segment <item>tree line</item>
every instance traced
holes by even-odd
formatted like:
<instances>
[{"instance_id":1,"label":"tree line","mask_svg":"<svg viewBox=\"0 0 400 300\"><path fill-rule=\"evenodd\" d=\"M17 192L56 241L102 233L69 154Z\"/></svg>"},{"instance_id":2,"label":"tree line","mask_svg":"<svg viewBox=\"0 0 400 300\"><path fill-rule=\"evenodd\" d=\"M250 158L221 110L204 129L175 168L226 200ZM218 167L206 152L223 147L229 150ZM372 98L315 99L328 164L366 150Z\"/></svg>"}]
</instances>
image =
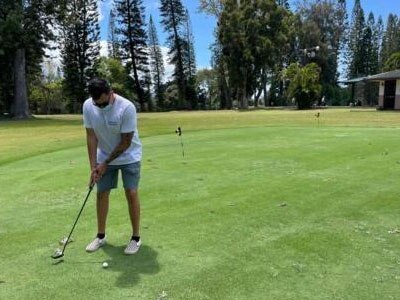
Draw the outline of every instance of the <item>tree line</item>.
<instances>
[{"instance_id":1,"label":"tree line","mask_svg":"<svg viewBox=\"0 0 400 300\"><path fill-rule=\"evenodd\" d=\"M214 33L215 41L210 47L212 54L211 69L197 70L193 31L189 12L180 0L160 0L160 20L154 20L152 16L145 16L143 0L114 0L109 16L108 33L108 57L100 57L100 30L97 0L0 0L0 108L0 112L16 118L27 118L32 113L80 113L82 104L87 97L86 86L89 79L96 76L108 79L116 92L136 102L141 111L160 111L178 109L230 109L234 107L245 109L250 106L291 105L296 104L300 108L307 108L324 98L330 105L344 105L348 99L348 93L338 83L340 77L354 78L400 68L400 18L390 13L385 25L381 16L375 16L373 12L365 14L360 0L355 0L351 15L347 13L345 0L301 0L292 8L287 0L199 0L199 11L216 17L217 23ZM172 77L166 79L163 49L158 37L156 21L167 34L168 63L174 66ZM57 44L60 50L61 66L55 67L46 56L46 50ZM43 61L48 64L43 73Z\"/></svg>"},{"instance_id":2,"label":"tree line","mask_svg":"<svg viewBox=\"0 0 400 300\"><path fill-rule=\"evenodd\" d=\"M400 68L400 18L394 14L389 14L385 27L381 16L376 17L372 11L366 16L359 0L355 0L352 13L348 15L345 0L306 0L298 1L295 7L291 7L288 0L200 0L201 10L216 17L218 21L215 36L213 70L217 73L215 97L222 108L257 106L261 103L266 106L273 105L290 105L295 102L299 108L309 108L313 103L320 104L322 98L332 105L346 105L349 99L348 90L339 86L339 79L361 77ZM373 101L377 101L376 87L371 93L376 95Z\"/></svg>"}]
</instances>

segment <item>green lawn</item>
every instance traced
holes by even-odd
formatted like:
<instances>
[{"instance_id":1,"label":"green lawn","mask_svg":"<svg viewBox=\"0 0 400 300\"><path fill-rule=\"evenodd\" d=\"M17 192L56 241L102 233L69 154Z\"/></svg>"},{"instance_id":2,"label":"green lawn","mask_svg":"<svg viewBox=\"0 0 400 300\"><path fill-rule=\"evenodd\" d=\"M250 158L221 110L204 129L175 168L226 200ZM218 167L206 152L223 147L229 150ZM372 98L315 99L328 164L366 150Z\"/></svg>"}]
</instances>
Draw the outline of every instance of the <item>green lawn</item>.
<instances>
[{"instance_id":1,"label":"green lawn","mask_svg":"<svg viewBox=\"0 0 400 300\"><path fill-rule=\"evenodd\" d=\"M95 233L96 227L94 194L90 199L74 233L74 242L69 245L63 263L55 265L50 256L58 246L58 241L68 233L86 195L89 172L81 116L38 117L27 122L0 122L0 299L311 299L398 299L400 294L400 236L399 230L400 114L396 112L378 112L374 110L327 109L321 111L319 126L314 111L275 110L244 112L182 112L139 114L139 123L144 151L141 189L143 246L137 256L127 257L122 253L131 232L123 190L112 192L108 225L108 245L96 253L87 254L84 249ZM186 158L181 157L180 142L174 131L178 124L182 126ZM100 266L105 260L110 264L107 270Z\"/></svg>"}]
</instances>

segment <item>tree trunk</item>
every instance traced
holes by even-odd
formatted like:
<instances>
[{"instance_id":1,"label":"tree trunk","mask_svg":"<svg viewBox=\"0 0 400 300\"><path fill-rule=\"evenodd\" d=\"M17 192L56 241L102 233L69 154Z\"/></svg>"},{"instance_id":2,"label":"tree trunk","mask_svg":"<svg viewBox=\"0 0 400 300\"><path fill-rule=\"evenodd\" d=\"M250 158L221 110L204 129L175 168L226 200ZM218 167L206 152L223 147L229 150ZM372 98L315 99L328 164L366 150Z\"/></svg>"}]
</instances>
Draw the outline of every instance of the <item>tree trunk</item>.
<instances>
[{"instance_id":1,"label":"tree trunk","mask_svg":"<svg viewBox=\"0 0 400 300\"><path fill-rule=\"evenodd\" d=\"M257 108L259 104L259 100L262 92L263 92L263 88L258 88L258 90L255 96L254 105Z\"/></svg>"},{"instance_id":2,"label":"tree trunk","mask_svg":"<svg viewBox=\"0 0 400 300\"><path fill-rule=\"evenodd\" d=\"M14 119L24 119L32 117L29 110L27 95L26 72L25 68L26 66L25 53L25 49L17 49L15 54L14 61L14 100L12 112Z\"/></svg>"},{"instance_id":3,"label":"tree trunk","mask_svg":"<svg viewBox=\"0 0 400 300\"><path fill-rule=\"evenodd\" d=\"M264 105L267 106L265 107L270 106L270 104L268 100L268 96L267 87L266 83L263 87L263 91L264 95L263 93L264 101Z\"/></svg>"},{"instance_id":4,"label":"tree trunk","mask_svg":"<svg viewBox=\"0 0 400 300\"><path fill-rule=\"evenodd\" d=\"M244 69L243 76L242 88L240 92L241 94L241 108L244 109L248 109L248 103L247 86L247 71L248 70Z\"/></svg>"}]
</instances>

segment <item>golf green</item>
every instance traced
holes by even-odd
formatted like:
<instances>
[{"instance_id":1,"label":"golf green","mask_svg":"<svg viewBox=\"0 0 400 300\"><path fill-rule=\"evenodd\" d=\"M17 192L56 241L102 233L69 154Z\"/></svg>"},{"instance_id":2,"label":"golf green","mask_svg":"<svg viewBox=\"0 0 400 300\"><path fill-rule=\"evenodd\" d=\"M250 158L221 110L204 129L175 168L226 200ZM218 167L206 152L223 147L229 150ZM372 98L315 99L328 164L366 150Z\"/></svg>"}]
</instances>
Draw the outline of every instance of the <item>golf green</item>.
<instances>
[{"instance_id":1,"label":"golf green","mask_svg":"<svg viewBox=\"0 0 400 300\"><path fill-rule=\"evenodd\" d=\"M87 254L84 249L96 233L95 192L91 196L73 235L74 241L68 245L63 262L57 264L50 258L62 237L67 235L86 196L89 172L83 128L79 116L39 118L28 122L0 122L0 299L319 299L397 299L400 292L400 235L398 189L400 158L398 114L367 110L330 109L321 112L319 126L314 111L204 112L140 114L139 121L144 153L140 189L142 212L141 232L143 244L137 256L125 256L123 252L131 232L124 194L121 188L112 192L107 230L108 244L95 253ZM182 126L185 157L182 157L180 138L174 132L178 125ZM108 268L101 267L107 261Z\"/></svg>"}]
</instances>

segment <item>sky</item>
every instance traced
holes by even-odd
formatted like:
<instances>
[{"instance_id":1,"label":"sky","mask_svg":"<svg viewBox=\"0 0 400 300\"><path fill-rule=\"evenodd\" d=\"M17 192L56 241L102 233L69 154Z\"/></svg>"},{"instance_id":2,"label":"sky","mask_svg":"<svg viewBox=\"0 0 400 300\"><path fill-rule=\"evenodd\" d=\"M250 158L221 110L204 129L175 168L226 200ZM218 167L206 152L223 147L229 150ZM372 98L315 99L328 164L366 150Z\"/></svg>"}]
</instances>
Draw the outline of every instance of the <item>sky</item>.
<instances>
[{"instance_id":1,"label":"sky","mask_svg":"<svg viewBox=\"0 0 400 300\"><path fill-rule=\"evenodd\" d=\"M195 42L196 61L199 69L210 67L211 53L210 46L214 40L213 32L216 25L216 20L214 17L198 12L199 0L182 0L183 4L189 10ZM385 23L390 12L400 16L400 0L361 0L361 5L364 10L365 15L368 16L369 12L373 11L376 21L380 14ZM166 46L166 34L163 30L160 24L159 6L160 0L143 0L145 10L146 22L151 14L157 27L157 31L160 42L162 46ZM106 42L107 39L108 17L111 6L112 0L99 0L99 4L101 28L101 39ZM351 12L354 5L354 0L347 0L347 6L349 13L351 17ZM290 0L292 8L298 0Z\"/></svg>"}]
</instances>

